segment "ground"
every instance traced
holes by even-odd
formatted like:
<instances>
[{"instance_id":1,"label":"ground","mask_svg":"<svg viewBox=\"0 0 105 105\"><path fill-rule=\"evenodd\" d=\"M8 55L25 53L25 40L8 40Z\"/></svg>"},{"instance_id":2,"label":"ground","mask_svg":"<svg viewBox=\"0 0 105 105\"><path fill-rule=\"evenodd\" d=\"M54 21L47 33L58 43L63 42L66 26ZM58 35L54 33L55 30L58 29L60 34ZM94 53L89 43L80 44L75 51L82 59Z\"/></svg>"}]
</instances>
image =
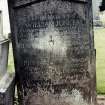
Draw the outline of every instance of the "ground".
<instances>
[{"instance_id":1,"label":"ground","mask_svg":"<svg viewBox=\"0 0 105 105\"><path fill-rule=\"evenodd\" d=\"M8 64L8 72L10 72L10 73L15 71L14 68L14 64L13 55L12 48L12 44L10 43L9 51Z\"/></svg>"}]
</instances>

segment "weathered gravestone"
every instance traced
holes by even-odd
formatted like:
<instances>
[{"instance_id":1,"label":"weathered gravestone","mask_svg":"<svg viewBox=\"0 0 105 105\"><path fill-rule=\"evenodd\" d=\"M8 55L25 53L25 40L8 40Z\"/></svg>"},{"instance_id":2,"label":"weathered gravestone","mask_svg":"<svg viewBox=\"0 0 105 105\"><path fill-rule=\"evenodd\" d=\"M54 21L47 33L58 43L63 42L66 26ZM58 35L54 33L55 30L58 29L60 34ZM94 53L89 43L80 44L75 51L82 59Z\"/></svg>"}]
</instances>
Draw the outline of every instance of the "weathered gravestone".
<instances>
[{"instance_id":1,"label":"weathered gravestone","mask_svg":"<svg viewBox=\"0 0 105 105\"><path fill-rule=\"evenodd\" d=\"M95 54L93 37L92 16L92 0L8 0L10 16L12 35L12 41L13 45L15 62L17 83L19 98L19 105L96 105L96 94L95 85L96 81L95 74Z\"/></svg>"},{"instance_id":2,"label":"weathered gravestone","mask_svg":"<svg viewBox=\"0 0 105 105\"><path fill-rule=\"evenodd\" d=\"M14 73L11 74L7 73L7 69L8 59L9 43L9 40L7 39L2 38L4 37L0 37L0 105L13 105L14 101L13 103L14 97L15 83L15 78Z\"/></svg>"},{"instance_id":3,"label":"weathered gravestone","mask_svg":"<svg viewBox=\"0 0 105 105\"><path fill-rule=\"evenodd\" d=\"M9 40L4 38L0 36L0 79L4 76L7 71L8 58L9 48Z\"/></svg>"},{"instance_id":4,"label":"weathered gravestone","mask_svg":"<svg viewBox=\"0 0 105 105\"><path fill-rule=\"evenodd\" d=\"M7 73L8 56L9 50L9 39L4 38L3 33L3 24L2 17L2 13L0 10L0 105L13 105L14 101L13 103L14 97L15 83L15 79L13 78L15 78L14 74L11 74Z\"/></svg>"},{"instance_id":5,"label":"weathered gravestone","mask_svg":"<svg viewBox=\"0 0 105 105\"><path fill-rule=\"evenodd\" d=\"M103 26L102 22L100 18L100 14L99 7L101 3L102 0L92 0L93 2L93 20L94 26L99 27Z\"/></svg>"},{"instance_id":6,"label":"weathered gravestone","mask_svg":"<svg viewBox=\"0 0 105 105\"><path fill-rule=\"evenodd\" d=\"M2 11L0 11L0 80L2 78L7 71L8 55L9 47L9 40L5 38L4 39L3 32L3 22L2 15Z\"/></svg>"},{"instance_id":7,"label":"weathered gravestone","mask_svg":"<svg viewBox=\"0 0 105 105\"><path fill-rule=\"evenodd\" d=\"M8 53L9 49L9 40L7 39L2 38L4 37L0 37L0 105L13 105L14 95L15 81L14 77L15 78L14 74L11 74L7 73L7 69L8 59L8 55L9 51Z\"/></svg>"},{"instance_id":8,"label":"weathered gravestone","mask_svg":"<svg viewBox=\"0 0 105 105\"><path fill-rule=\"evenodd\" d=\"M0 81L0 105L14 105L14 93L15 89L14 82L15 84L14 78L14 74L12 74L6 73Z\"/></svg>"},{"instance_id":9,"label":"weathered gravestone","mask_svg":"<svg viewBox=\"0 0 105 105\"><path fill-rule=\"evenodd\" d=\"M13 105L14 95L15 83L15 79L13 78L15 78L14 74L11 74L7 73L7 68L8 60L8 56L9 44L9 40L7 39L3 39L3 36L2 39L0 37L0 105Z\"/></svg>"},{"instance_id":10,"label":"weathered gravestone","mask_svg":"<svg viewBox=\"0 0 105 105\"><path fill-rule=\"evenodd\" d=\"M102 1L103 0L92 0L93 2L93 19L96 20L100 20L99 14L100 10L99 12L99 7Z\"/></svg>"},{"instance_id":11,"label":"weathered gravestone","mask_svg":"<svg viewBox=\"0 0 105 105\"><path fill-rule=\"evenodd\" d=\"M3 33L3 29L1 28L3 28L2 19L2 11L0 9L0 35L4 34Z\"/></svg>"}]
</instances>

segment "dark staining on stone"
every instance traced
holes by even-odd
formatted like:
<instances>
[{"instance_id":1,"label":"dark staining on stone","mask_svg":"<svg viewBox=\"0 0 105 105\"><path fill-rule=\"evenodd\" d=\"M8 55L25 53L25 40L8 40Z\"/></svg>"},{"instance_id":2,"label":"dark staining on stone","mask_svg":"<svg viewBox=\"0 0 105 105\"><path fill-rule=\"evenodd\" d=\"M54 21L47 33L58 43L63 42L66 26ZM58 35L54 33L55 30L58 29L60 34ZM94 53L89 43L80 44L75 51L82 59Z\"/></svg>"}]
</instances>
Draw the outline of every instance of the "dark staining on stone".
<instances>
[{"instance_id":1,"label":"dark staining on stone","mask_svg":"<svg viewBox=\"0 0 105 105\"><path fill-rule=\"evenodd\" d=\"M18 69L16 68L16 72L18 70L19 80L18 78L19 86L18 85L20 95L19 98L24 100L20 100L20 105L34 105L76 105L76 103L71 101L74 99L73 95L78 94L74 97L80 96L80 100L85 104L89 103L93 104L94 102L90 100L94 98L92 95L93 89L91 89L92 81L94 81L91 76L91 72L92 70L92 66L90 62L91 57L90 52L93 49L90 49L90 41L89 36L88 23L86 19L87 14L83 11L83 17L80 13L84 8L82 7L88 6L88 2L85 0L74 0L76 1L69 0L63 1L65 0L48 0L42 1L28 0L24 1L16 0L13 10L17 16L16 19L17 20L15 26L17 30L12 30L17 32L15 41L18 49ZM77 6L81 6L80 10L75 11L74 7L79 7ZM90 11L88 9L85 11ZM58 6L55 4L59 4ZM77 103L81 105L81 103Z\"/></svg>"}]
</instances>

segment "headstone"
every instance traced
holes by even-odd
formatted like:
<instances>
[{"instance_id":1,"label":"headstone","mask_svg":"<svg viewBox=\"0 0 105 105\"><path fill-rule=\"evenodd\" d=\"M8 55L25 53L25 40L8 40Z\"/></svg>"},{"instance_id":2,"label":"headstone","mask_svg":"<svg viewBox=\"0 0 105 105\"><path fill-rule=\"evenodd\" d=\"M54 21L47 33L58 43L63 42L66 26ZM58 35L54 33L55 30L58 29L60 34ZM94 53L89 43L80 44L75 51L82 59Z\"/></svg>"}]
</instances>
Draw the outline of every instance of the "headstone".
<instances>
[{"instance_id":1,"label":"headstone","mask_svg":"<svg viewBox=\"0 0 105 105\"><path fill-rule=\"evenodd\" d=\"M8 58L9 48L9 40L8 39L4 39L4 38L0 36L0 79L4 76L7 71Z\"/></svg>"},{"instance_id":2,"label":"headstone","mask_svg":"<svg viewBox=\"0 0 105 105\"><path fill-rule=\"evenodd\" d=\"M3 22L2 15L2 11L0 11L0 80L7 71L8 58L9 44L9 40L4 37L3 34Z\"/></svg>"},{"instance_id":3,"label":"headstone","mask_svg":"<svg viewBox=\"0 0 105 105\"><path fill-rule=\"evenodd\" d=\"M92 0L93 2L93 19L96 20L100 20L99 14L100 10L99 12L99 7L101 3L102 0Z\"/></svg>"},{"instance_id":4,"label":"headstone","mask_svg":"<svg viewBox=\"0 0 105 105\"><path fill-rule=\"evenodd\" d=\"M93 2L93 20L94 26L99 27L103 26L103 24L100 18L100 13L99 6L101 5L101 1L103 0L92 0Z\"/></svg>"},{"instance_id":5,"label":"headstone","mask_svg":"<svg viewBox=\"0 0 105 105\"><path fill-rule=\"evenodd\" d=\"M15 85L14 77L15 79L14 74L10 74L6 73L0 81L0 105L14 105L13 101L14 103L14 91L15 89L14 86L15 88L14 83Z\"/></svg>"},{"instance_id":6,"label":"headstone","mask_svg":"<svg viewBox=\"0 0 105 105\"><path fill-rule=\"evenodd\" d=\"M2 11L0 9L0 35L4 34L3 33L3 24L2 15Z\"/></svg>"},{"instance_id":7,"label":"headstone","mask_svg":"<svg viewBox=\"0 0 105 105\"><path fill-rule=\"evenodd\" d=\"M15 66L16 70L16 76L18 89L19 105L96 105L96 91L95 61L95 54L93 37L93 33L92 4L92 0L8 0L10 16L12 36L12 40L14 53Z\"/></svg>"},{"instance_id":8,"label":"headstone","mask_svg":"<svg viewBox=\"0 0 105 105\"><path fill-rule=\"evenodd\" d=\"M4 37L0 37L0 105L13 105L14 93L15 83L15 79L14 74L8 74L7 71L8 57L8 55L9 51L8 53L9 49L9 40L7 39L2 38Z\"/></svg>"}]
</instances>

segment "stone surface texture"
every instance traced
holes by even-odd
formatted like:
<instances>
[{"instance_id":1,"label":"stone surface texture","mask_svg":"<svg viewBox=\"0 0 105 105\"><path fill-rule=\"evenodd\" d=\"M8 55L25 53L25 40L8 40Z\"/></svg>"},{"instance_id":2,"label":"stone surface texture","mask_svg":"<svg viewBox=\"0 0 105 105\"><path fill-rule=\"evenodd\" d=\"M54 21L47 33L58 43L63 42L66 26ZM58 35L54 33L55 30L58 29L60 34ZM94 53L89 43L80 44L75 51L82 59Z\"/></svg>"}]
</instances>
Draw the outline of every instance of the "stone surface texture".
<instances>
[{"instance_id":1,"label":"stone surface texture","mask_svg":"<svg viewBox=\"0 0 105 105\"><path fill-rule=\"evenodd\" d=\"M18 87L19 105L96 105L96 86L95 59L95 55L93 31L92 2L91 0L8 0L10 17L11 26L12 34L12 41L14 53L17 85Z\"/></svg>"},{"instance_id":2,"label":"stone surface texture","mask_svg":"<svg viewBox=\"0 0 105 105\"><path fill-rule=\"evenodd\" d=\"M9 40L4 38L5 37L0 37L0 79L6 74L7 70L8 60L9 46Z\"/></svg>"},{"instance_id":3,"label":"stone surface texture","mask_svg":"<svg viewBox=\"0 0 105 105\"><path fill-rule=\"evenodd\" d=\"M15 85L14 87L15 83L15 78L14 74L10 74L6 73L0 81L0 105L15 105L13 104L14 100L14 93Z\"/></svg>"}]
</instances>

